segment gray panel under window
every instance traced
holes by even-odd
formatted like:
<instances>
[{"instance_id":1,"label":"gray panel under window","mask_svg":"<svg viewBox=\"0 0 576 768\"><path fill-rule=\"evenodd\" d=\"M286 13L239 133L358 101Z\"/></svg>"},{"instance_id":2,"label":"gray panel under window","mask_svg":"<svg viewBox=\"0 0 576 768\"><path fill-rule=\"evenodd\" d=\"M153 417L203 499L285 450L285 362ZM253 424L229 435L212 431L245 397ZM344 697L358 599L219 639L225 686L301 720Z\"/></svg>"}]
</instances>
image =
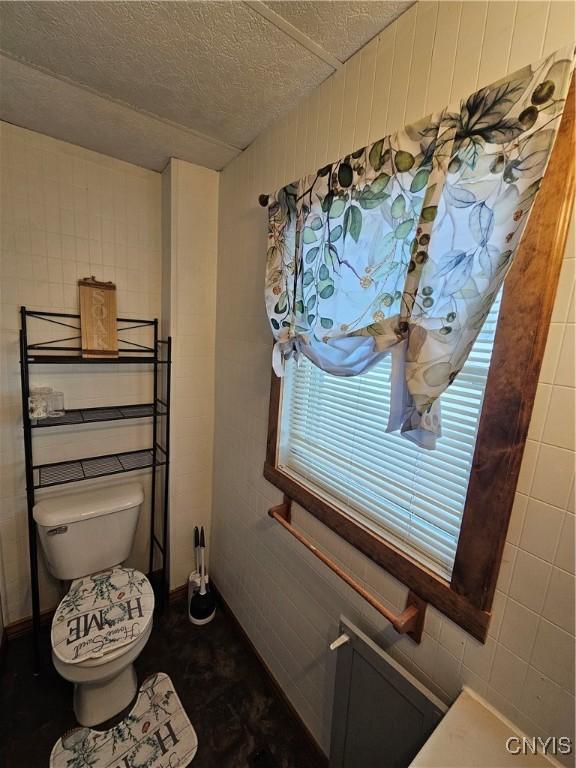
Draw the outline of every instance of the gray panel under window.
<instances>
[{"instance_id":1,"label":"gray panel under window","mask_svg":"<svg viewBox=\"0 0 576 768\"><path fill-rule=\"evenodd\" d=\"M338 654L332 725L330 768L403 768L409 765L447 710L445 705L356 627L343 618L341 622L341 631L350 637L350 641L338 649Z\"/></svg>"}]
</instances>

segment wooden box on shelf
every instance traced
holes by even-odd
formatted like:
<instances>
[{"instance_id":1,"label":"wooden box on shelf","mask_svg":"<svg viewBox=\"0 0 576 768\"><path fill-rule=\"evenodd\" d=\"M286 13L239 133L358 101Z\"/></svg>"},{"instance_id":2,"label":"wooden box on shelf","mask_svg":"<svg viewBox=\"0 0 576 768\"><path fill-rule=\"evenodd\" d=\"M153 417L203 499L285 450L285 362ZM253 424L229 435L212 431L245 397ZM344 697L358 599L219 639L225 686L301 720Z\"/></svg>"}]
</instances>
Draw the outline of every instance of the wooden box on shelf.
<instances>
[{"instance_id":1,"label":"wooden box on shelf","mask_svg":"<svg viewBox=\"0 0 576 768\"><path fill-rule=\"evenodd\" d=\"M99 282L93 276L78 281L80 302L80 317L82 344L82 358L103 358L118 357L116 286L111 282Z\"/></svg>"}]
</instances>

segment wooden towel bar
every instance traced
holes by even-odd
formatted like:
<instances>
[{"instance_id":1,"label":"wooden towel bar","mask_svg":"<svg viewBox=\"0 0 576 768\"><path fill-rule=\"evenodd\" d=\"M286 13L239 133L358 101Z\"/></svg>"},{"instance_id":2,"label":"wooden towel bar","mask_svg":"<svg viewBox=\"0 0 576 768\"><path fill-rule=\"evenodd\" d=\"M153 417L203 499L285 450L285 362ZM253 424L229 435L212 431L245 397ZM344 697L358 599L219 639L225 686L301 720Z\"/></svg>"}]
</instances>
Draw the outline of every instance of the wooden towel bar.
<instances>
[{"instance_id":1,"label":"wooden towel bar","mask_svg":"<svg viewBox=\"0 0 576 768\"><path fill-rule=\"evenodd\" d=\"M405 608L400 614L396 614L387 608L369 592L357 581L349 575L291 524L291 499L285 496L282 504L271 508L268 512L269 516L275 520L363 598L377 611L389 621L398 633L410 636L416 643L420 643L422 634L427 603L414 593L409 590Z\"/></svg>"}]
</instances>

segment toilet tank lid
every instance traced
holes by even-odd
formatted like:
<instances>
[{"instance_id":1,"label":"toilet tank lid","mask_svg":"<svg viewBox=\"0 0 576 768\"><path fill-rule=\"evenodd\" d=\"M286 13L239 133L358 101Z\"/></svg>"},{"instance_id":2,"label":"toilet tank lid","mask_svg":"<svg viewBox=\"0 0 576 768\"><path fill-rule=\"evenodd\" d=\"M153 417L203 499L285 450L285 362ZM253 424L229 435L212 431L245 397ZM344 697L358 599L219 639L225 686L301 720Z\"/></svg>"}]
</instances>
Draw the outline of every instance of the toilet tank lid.
<instances>
[{"instance_id":1,"label":"toilet tank lid","mask_svg":"<svg viewBox=\"0 0 576 768\"><path fill-rule=\"evenodd\" d=\"M143 501L144 497L142 486L138 483L129 483L101 489L92 489L78 493L47 498L37 503L33 509L33 515L36 522L42 526L51 527L93 518L139 506Z\"/></svg>"}]
</instances>

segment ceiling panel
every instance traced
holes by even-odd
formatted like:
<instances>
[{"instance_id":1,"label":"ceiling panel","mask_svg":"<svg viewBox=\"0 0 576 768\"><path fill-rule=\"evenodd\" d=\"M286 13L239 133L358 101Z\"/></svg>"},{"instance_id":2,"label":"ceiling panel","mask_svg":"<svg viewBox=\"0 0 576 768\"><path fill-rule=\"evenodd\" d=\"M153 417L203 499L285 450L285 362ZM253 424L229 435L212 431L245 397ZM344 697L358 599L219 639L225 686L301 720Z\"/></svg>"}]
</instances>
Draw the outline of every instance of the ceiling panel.
<instances>
[{"instance_id":1,"label":"ceiling panel","mask_svg":"<svg viewBox=\"0 0 576 768\"><path fill-rule=\"evenodd\" d=\"M267 0L266 4L285 19L343 62L345 61L367 42L411 6L415 0L402 2L394 0L383 1L341 0Z\"/></svg>"},{"instance_id":2,"label":"ceiling panel","mask_svg":"<svg viewBox=\"0 0 576 768\"><path fill-rule=\"evenodd\" d=\"M102 98L74 84L65 82L8 58L0 56L0 99L2 119L20 126L156 171L163 170L171 156L217 170L221 169L241 151L209 141L177 125L171 125L118 103Z\"/></svg>"},{"instance_id":3,"label":"ceiling panel","mask_svg":"<svg viewBox=\"0 0 576 768\"><path fill-rule=\"evenodd\" d=\"M237 147L245 147L272 121L295 104L304 92L323 81L333 70L243 3L232 2L1 2L0 10L2 20L1 49L11 55L130 105L189 127Z\"/></svg>"},{"instance_id":4,"label":"ceiling panel","mask_svg":"<svg viewBox=\"0 0 576 768\"><path fill-rule=\"evenodd\" d=\"M0 118L150 168L161 169L171 155L218 170L333 72L339 60L345 60L408 7L411 2L364 2L360 0L329 2L240 2L229 0L148 1L0 0Z\"/></svg>"}]
</instances>

